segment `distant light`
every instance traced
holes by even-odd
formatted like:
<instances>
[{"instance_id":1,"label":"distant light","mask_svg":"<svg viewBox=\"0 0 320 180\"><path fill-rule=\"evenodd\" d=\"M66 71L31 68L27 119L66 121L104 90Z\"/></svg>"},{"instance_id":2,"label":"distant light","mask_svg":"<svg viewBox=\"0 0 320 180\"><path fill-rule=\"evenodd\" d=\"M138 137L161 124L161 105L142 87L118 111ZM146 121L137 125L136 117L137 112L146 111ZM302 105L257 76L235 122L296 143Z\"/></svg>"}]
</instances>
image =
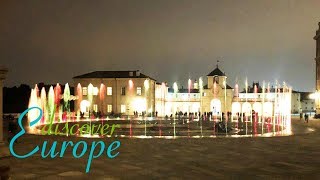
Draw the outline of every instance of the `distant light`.
<instances>
[{"instance_id":1,"label":"distant light","mask_svg":"<svg viewBox=\"0 0 320 180\"><path fill-rule=\"evenodd\" d=\"M90 102L86 100L82 100L80 104L80 108L81 112L86 112L86 108L90 106Z\"/></svg>"},{"instance_id":2,"label":"distant light","mask_svg":"<svg viewBox=\"0 0 320 180\"><path fill-rule=\"evenodd\" d=\"M133 107L135 111L142 112L147 110L146 101L146 99L144 98L135 98L132 102L132 107Z\"/></svg>"},{"instance_id":3,"label":"distant light","mask_svg":"<svg viewBox=\"0 0 320 180\"><path fill-rule=\"evenodd\" d=\"M320 99L320 93L318 92L314 93L313 93L309 95L309 98L312 99Z\"/></svg>"}]
</instances>

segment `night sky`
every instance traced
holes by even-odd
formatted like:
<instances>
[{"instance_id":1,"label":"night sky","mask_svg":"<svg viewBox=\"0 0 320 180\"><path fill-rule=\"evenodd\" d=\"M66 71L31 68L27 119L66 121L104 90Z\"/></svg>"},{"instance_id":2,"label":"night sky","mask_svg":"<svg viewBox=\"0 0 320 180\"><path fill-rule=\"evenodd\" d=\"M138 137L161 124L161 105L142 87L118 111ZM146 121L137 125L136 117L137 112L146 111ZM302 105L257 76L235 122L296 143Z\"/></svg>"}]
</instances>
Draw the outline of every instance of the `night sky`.
<instances>
[{"instance_id":1,"label":"night sky","mask_svg":"<svg viewBox=\"0 0 320 180\"><path fill-rule=\"evenodd\" d=\"M315 43L314 38L320 19L320 0L231 0L192 0L188 1L178 0L135 0L93 1L71 0L49 1L45 0L31 1L22 1L2 0L0 4L0 63L9 68L10 72L6 81L5 86L18 85L22 83L31 84L40 82L51 83L72 83L72 77L81 74L98 70L138 70L160 81L167 81L171 84L177 80L180 87L189 78L193 79L206 75L215 68L217 59L221 61L219 66L228 74L228 84L233 86L236 79L242 84L247 76L250 84L253 81L272 81L276 79L288 82L294 89L304 91L313 91L315 87Z\"/></svg>"}]
</instances>

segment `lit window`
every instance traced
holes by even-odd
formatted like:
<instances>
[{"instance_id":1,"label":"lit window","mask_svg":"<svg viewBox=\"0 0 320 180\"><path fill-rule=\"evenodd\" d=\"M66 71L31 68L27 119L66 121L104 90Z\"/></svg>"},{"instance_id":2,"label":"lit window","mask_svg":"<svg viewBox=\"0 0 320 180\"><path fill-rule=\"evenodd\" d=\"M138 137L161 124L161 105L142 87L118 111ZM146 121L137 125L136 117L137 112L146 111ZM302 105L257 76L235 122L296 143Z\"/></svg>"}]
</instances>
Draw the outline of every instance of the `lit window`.
<instances>
[{"instance_id":1,"label":"lit window","mask_svg":"<svg viewBox=\"0 0 320 180\"><path fill-rule=\"evenodd\" d=\"M82 89L82 93L83 95L87 95L88 91L87 87L83 87Z\"/></svg>"},{"instance_id":2,"label":"lit window","mask_svg":"<svg viewBox=\"0 0 320 180\"><path fill-rule=\"evenodd\" d=\"M126 111L126 106L125 105L121 105L121 113L125 113Z\"/></svg>"},{"instance_id":3,"label":"lit window","mask_svg":"<svg viewBox=\"0 0 320 180\"><path fill-rule=\"evenodd\" d=\"M137 95L139 95L139 97L142 93L142 88L141 87L137 87Z\"/></svg>"},{"instance_id":4,"label":"lit window","mask_svg":"<svg viewBox=\"0 0 320 180\"><path fill-rule=\"evenodd\" d=\"M93 107L94 112L98 112L98 108L97 104L94 104Z\"/></svg>"},{"instance_id":5,"label":"lit window","mask_svg":"<svg viewBox=\"0 0 320 180\"><path fill-rule=\"evenodd\" d=\"M125 87L121 87L121 95L125 95Z\"/></svg>"},{"instance_id":6,"label":"lit window","mask_svg":"<svg viewBox=\"0 0 320 180\"><path fill-rule=\"evenodd\" d=\"M112 87L107 87L107 95L111 96L112 94Z\"/></svg>"},{"instance_id":7,"label":"lit window","mask_svg":"<svg viewBox=\"0 0 320 180\"><path fill-rule=\"evenodd\" d=\"M206 93L203 93L203 96L206 96Z\"/></svg>"},{"instance_id":8,"label":"lit window","mask_svg":"<svg viewBox=\"0 0 320 180\"><path fill-rule=\"evenodd\" d=\"M110 104L108 105L107 106L107 111L108 113L112 112L112 105Z\"/></svg>"}]
</instances>

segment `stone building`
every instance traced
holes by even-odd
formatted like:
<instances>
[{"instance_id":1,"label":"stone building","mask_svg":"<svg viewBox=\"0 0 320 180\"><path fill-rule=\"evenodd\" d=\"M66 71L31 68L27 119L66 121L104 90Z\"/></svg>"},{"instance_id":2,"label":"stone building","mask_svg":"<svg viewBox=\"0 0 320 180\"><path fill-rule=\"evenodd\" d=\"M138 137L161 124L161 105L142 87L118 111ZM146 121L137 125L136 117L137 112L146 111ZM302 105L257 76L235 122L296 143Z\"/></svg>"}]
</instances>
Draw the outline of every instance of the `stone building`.
<instances>
[{"instance_id":1,"label":"stone building","mask_svg":"<svg viewBox=\"0 0 320 180\"><path fill-rule=\"evenodd\" d=\"M291 96L291 110L292 114L297 114L301 112L302 111L301 102L302 101L301 97L301 93L297 91L294 91L293 89Z\"/></svg>"},{"instance_id":2,"label":"stone building","mask_svg":"<svg viewBox=\"0 0 320 180\"><path fill-rule=\"evenodd\" d=\"M176 90L173 88L168 88L168 93L165 104L166 114L167 115L169 115L181 112L184 113L195 113L200 111L200 94L199 89L192 89L194 88L187 89L183 88L179 88Z\"/></svg>"},{"instance_id":3,"label":"stone building","mask_svg":"<svg viewBox=\"0 0 320 180\"><path fill-rule=\"evenodd\" d=\"M155 92L155 111L156 111L158 116L165 116L166 114L166 110L165 106L168 95L168 87L166 83L162 82L163 83L156 83Z\"/></svg>"},{"instance_id":4,"label":"stone building","mask_svg":"<svg viewBox=\"0 0 320 180\"><path fill-rule=\"evenodd\" d=\"M212 112L219 115L223 112L231 112L231 107L233 95L233 89L226 83L227 77L217 66L214 70L207 75L207 81L205 86L202 82L202 89L196 79L193 84L187 89L182 88L175 90L168 87L166 83L157 83L155 79L143 74L138 71L97 71L77 76L73 78L74 82L74 93L78 98L75 103L75 112L83 112L87 115L91 112L99 112L102 114L110 114L114 113L118 114L133 115L135 111L141 114L142 112L151 113L156 113L160 116L170 115L180 111L185 113L196 112Z\"/></svg>"},{"instance_id":5,"label":"stone building","mask_svg":"<svg viewBox=\"0 0 320 180\"><path fill-rule=\"evenodd\" d=\"M312 92L300 92L301 96L301 112L306 113L310 113L315 111L316 107L315 103L315 99L311 98Z\"/></svg>"},{"instance_id":6,"label":"stone building","mask_svg":"<svg viewBox=\"0 0 320 180\"><path fill-rule=\"evenodd\" d=\"M96 71L93 72L77 76L73 78L75 87L75 94L78 98L75 103L75 111L81 111L86 113L91 112L99 112L103 114L113 114L111 113L133 115L136 110L139 113L145 112L150 113L155 111L155 91L156 81L152 78L137 71Z\"/></svg>"},{"instance_id":7,"label":"stone building","mask_svg":"<svg viewBox=\"0 0 320 180\"><path fill-rule=\"evenodd\" d=\"M251 114L252 110L256 112L272 115L286 107L290 113L299 113L306 110L301 101L301 93L296 91L292 91L291 96L287 96L289 89L277 88L277 94L274 87L266 88L264 92L258 82L254 82L252 85L247 87L247 92L239 92L239 86L234 89L227 84L227 76L218 66L207 75L206 81L200 80L188 81L188 88L178 88L177 84L171 88L165 83L157 83L156 80L137 71L98 71L74 77L75 94L78 98L75 103L75 111L88 113L89 112L99 112L107 115L113 113L127 115L133 115L135 111L140 114L143 112L149 113L153 112L159 116L173 115L178 112L187 113L209 112L218 116L226 112ZM290 107L284 105L290 103Z\"/></svg>"},{"instance_id":8,"label":"stone building","mask_svg":"<svg viewBox=\"0 0 320 180\"><path fill-rule=\"evenodd\" d=\"M204 84L201 102L201 111L204 112L211 112L215 115L219 115L223 112L231 112L232 108L233 92L233 88L227 84L227 78L226 74L219 69L218 64L217 67L211 72L207 75L207 83L205 86Z\"/></svg>"},{"instance_id":9,"label":"stone building","mask_svg":"<svg viewBox=\"0 0 320 180\"><path fill-rule=\"evenodd\" d=\"M301 103L300 92L292 90L292 91L289 97L286 93L290 90L282 88L277 88L277 92L273 86L269 88L265 87L264 92L259 82L252 82L252 86L248 86L247 91L243 91L237 95L234 96L232 107L233 113L242 112L249 114L253 110L259 114L263 113L269 115L271 115L275 113L276 104L283 105L281 104L290 105L290 110L292 114L298 114L301 110ZM282 109L279 106L278 109ZM284 106L287 107L289 106Z\"/></svg>"},{"instance_id":10,"label":"stone building","mask_svg":"<svg viewBox=\"0 0 320 180\"><path fill-rule=\"evenodd\" d=\"M202 82L202 86L196 79L193 84L190 82L187 89L185 88L169 88L168 91L168 95L166 99L165 107L166 111L166 115L175 114L176 112L191 113L196 113L200 111L201 113L206 112L211 112L215 115L220 115L224 112L231 112L231 107L233 95L233 90L227 83L227 76L221 71L218 66L215 69L207 75L207 81Z\"/></svg>"},{"instance_id":11,"label":"stone building","mask_svg":"<svg viewBox=\"0 0 320 180\"><path fill-rule=\"evenodd\" d=\"M319 29L316 32L316 37L315 35L314 40L316 40L316 59L315 57L316 65L316 89L318 93L320 90L320 22L317 24L319 25ZM320 101L319 103L320 99L318 97L316 100L316 114L320 114Z\"/></svg>"}]
</instances>

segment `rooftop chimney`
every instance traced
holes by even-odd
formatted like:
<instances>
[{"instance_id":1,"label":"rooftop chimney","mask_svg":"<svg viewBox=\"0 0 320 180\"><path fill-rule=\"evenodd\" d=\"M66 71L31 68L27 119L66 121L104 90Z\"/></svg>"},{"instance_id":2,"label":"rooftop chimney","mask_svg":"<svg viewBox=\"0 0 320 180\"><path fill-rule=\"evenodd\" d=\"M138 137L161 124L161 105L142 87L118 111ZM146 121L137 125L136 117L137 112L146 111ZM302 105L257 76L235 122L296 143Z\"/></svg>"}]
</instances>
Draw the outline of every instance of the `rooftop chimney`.
<instances>
[{"instance_id":1,"label":"rooftop chimney","mask_svg":"<svg viewBox=\"0 0 320 180\"><path fill-rule=\"evenodd\" d=\"M140 77L138 76L140 76L140 71L138 69L136 72L136 76Z\"/></svg>"}]
</instances>

